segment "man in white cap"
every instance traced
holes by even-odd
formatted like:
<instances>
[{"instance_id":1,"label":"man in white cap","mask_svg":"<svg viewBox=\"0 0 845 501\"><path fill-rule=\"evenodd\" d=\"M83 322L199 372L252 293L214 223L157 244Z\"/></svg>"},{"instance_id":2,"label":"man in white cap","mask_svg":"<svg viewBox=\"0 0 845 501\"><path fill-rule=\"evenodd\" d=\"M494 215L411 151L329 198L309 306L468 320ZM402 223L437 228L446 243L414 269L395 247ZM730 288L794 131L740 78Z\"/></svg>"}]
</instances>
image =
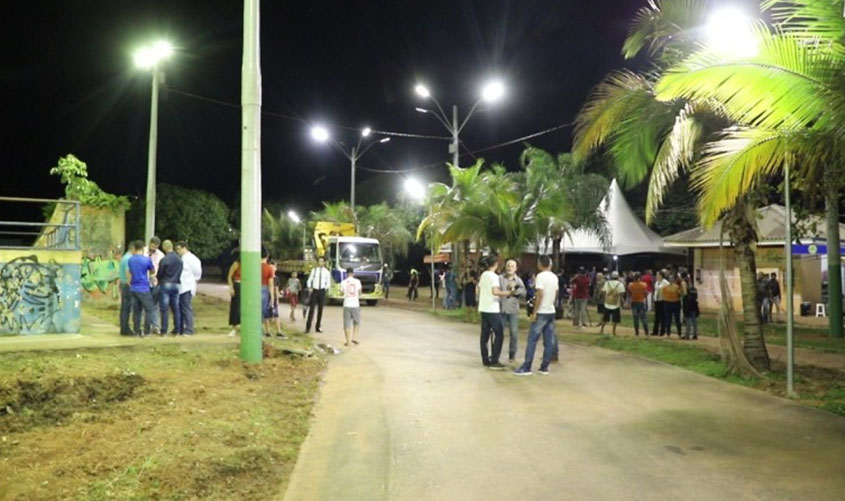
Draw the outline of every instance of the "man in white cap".
<instances>
[{"instance_id":1,"label":"man in white cap","mask_svg":"<svg viewBox=\"0 0 845 501\"><path fill-rule=\"evenodd\" d=\"M625 288L619 280L619 275L617 271L613 271L610 276L610 279L605 281L602 290L604 297L604 312L600 327L599 335L603 334L605 324L610 320L613 324L612 331L613 336L616 336L616 328L621 319L621 302L625 292Z\"/></svg>"}]
</instances>

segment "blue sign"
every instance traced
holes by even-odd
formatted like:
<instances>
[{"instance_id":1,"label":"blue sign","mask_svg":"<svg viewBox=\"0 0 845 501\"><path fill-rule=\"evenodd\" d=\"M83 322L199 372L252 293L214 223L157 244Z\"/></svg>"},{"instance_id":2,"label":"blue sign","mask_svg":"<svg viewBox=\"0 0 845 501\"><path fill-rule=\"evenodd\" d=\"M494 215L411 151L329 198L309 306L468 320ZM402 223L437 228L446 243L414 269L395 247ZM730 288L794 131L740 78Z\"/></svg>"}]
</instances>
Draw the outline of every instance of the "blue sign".
<instances>
[{"instance_id":1,"label":"blue sign","mask_svg":"<svg viewBox=\"0 0 845 501\"><path fill-rule=\"evenodd\" d=\"M827 255L827 244L810 244L804 245L792 244L792 253L796 255ZM845 255L845 246L839 250L841 255Z\"/></svg>"}]
</instances>

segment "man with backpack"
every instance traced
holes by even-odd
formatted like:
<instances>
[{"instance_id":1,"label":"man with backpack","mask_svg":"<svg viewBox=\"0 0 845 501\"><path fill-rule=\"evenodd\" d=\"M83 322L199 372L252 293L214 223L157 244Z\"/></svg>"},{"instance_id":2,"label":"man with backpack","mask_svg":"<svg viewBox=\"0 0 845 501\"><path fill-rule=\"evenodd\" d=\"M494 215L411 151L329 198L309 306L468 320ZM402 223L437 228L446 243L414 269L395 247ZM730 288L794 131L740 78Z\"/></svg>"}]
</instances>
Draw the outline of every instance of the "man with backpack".
<instances>
[{"instance_id":1,"label":"man with backpack","mask_svg":"<svg viewBox=\"0 0 845 501\"><path fill-rule=\"evenodd\" d=\"M619 280L619 275L617 271L613 271L610 276L611 278L605 281L602 289L604 300L604 311L599 334L603 336L604 326L609 321L613 322L612 332L613 336L616 336L616 329L621 320L621 303L625 290L623 285Z\"/></svg>"}]
</instances>

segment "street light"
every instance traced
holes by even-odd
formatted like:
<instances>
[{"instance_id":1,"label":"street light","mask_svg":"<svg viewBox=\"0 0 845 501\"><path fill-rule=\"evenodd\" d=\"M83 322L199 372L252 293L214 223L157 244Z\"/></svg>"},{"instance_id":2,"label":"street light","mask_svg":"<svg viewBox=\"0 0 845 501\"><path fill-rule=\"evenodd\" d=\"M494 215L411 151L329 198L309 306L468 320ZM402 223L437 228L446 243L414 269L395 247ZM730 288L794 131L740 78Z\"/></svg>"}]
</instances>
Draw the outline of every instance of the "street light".
<instances>
[{"instance_id":1,"label":"street light","mask_svg":"<svg viewBox=\"0 0 845 501\"><path fill-rule=\"evenodd\" d=\"M355 202L356 166L358 159L362 156L372 147L377 144L383 144L390 141L390 137L384 137L376 141L366 142L366 139L372 135L372 128L366 127L361 130L361 134L355 147L348 148L344 142L332 140L330 133L324 126L317 125L311 128L311 135L314 140L320 143L330 142L350 160L351 179L350 198L350 206L354 215Z\"/></svg>"},{"instance_id":2,"label":"street light","mask_svg":"<svg viewBox=\"0 0 845 501\"><path fill-rule=\"evenodd\" d=\"M404 188L409 197L421 204L425 204L426 194L426 189L421 182L414 178L407 178L404 183ZM430 246L431 259L430 264L431 288L431 308L435 310L435 295L434 282L435 278L434 269L434 258L435 254L434 241L434 231L432 227L431 231ZM433 208L429 203L429 218L432 214Z\"/></svg>"},{"instance_id":3,"label":"street light","mask_svg":"<svg viewBox=\"0 0 845 501\"><path fill-rule=\"evenodd\" d=\"M145 241L149 242L155 233L156 176L157 131L158 113L158 88L164 77L163 72L158 65L172 56L173 46L165 40L160 40L150 45L137 49L133 56L134 63L139 69L152 70L150 128L148 154L148 163L145 216Z\"/></svg>"}]
</instances>

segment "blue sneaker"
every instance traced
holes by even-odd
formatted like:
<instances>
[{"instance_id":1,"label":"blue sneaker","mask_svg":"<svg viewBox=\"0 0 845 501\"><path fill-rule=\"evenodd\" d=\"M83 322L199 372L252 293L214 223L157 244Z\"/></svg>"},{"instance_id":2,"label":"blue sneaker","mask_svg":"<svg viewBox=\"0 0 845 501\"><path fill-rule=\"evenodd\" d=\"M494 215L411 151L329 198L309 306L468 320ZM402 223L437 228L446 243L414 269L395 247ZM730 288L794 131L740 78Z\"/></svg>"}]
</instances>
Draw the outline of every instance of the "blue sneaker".
<instances>
[{"instance_id":1,"label":"blue sneaker","mask_svg":"<svg viewBox=\"0 0 845 501\"><path fill-rule=\"evenodd\" d=\"M513 375L518 376L528 376L532 375L532 371L530 369L526 369L526 368L521 367L513 371Z\"/></svg>"},{"instance_id":2,"label":"blue sneaker","mask_svg":"<svg viewBox=\"0 0 845 501\"><path fill-rule=\"evenodd\" d=\"M549 372L548 368L542 368L542 367L537 371L542 375L549 375Z\"/></svg>"}]
</instances>

